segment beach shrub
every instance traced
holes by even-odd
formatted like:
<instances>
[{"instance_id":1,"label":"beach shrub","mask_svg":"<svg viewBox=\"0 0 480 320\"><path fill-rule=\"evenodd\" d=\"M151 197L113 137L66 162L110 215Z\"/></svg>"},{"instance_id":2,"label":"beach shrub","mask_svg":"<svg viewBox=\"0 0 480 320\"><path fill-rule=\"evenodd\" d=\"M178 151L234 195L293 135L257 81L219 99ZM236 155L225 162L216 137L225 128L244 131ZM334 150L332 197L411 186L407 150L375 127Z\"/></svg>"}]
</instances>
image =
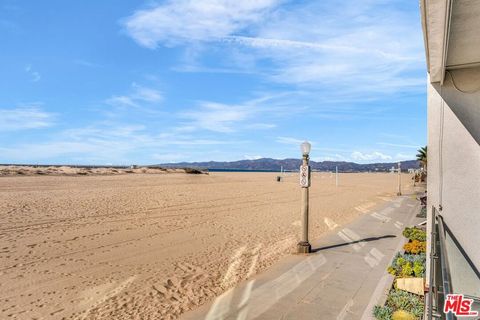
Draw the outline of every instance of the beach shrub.
<instances>
[{"instance_id":1,"label":"beach shrub","mask_svg":"<svg viewBox=\"0 0 480 320\"><path fill-rule=\"evenodd\" d=\"M403 264L402 269L400 273L400 276L403 277L409 277L413 275L413 268L411 263L409 262L405 262L407 263Z\"/></svg>"},{"instance_id":2,"label":"beach shrub","mask_svg":"<svg viewBox=\"0 0 480 320\"><path fill-rule=\"evenodd\" d=\"M387 269L388 272L393 275L396 276L406 277L415 275L417 277L424 277L424 272L426 260L426 256L425 253L415 254L405 254L397 253L393 260L391 264Z\"/></svg>"},{"instance_id":3,"label":"beach shrub","mask_svg":"<svg viewBox=\"0 0 480 320\"><path fill-rule=\"evenodd\" d=\"M185 169L185 173L190 174L200 174L204 173L200 170L192 168L185 168L184 171Z\"/></svg>"},{"instance_id":4,"label":"beach shrub","mask_svg":"<svg viewBox=\"0 0 480 320\"><path fill-rule=\"evenodd\" d=\"M411 227L407 227L403 232L402 235L412 241L415 240L419 241L421 242L426 241L426 232L418 228L414 227L410 228Z\"/></svg>"},{"instance_id":5,"label":"beach shrub","mask_svg":"<svg viewBox=\"0 0 480 320\"><path fill-rule=\"evenodd\" d=\"M397 275L397 272L395 268L391 266L390 265L387 269L387 272L395 276Z\"/></svg>"},{"instance_id":6,"label":"beach shrub","mask_svg":"<svg viewBox=\"0 0 480 320\"><path fill-rule=\"evenodd\" d=\"M421 253L417 254L403 254L402 256L405 260L410 262L413 264L418 261L424 265L425 265L426 259L426 254L424 253Z\"/></svg>"},{"instance_id":7,"label":"beach shrub","mask_svg":"<svg viewBox=\"0 0 480 320\"><path fill-rule=\"evenodd\" d=\"M421 297L411 293L397 289L392 289L389 294L387 298L386 306L390 307L393 310L403 310L412 314L416 318L420 319L423 314L424 308L423 300Z\"/></svg>"},{"instance_id":8,"label":"beach shrub","mask_svg":"<svg viewBox=\"0 0 480 320\"><path fill-rule=\"evenodd\" d=\"M386 304L383 306L375 306L373 310L373 314L376 319L382 320L421 319L424 312L424 305L422 297L408 292L393 288L388 294Z\"/></svg>"},{"instance_id":9,"label":"beach shrub","mask_svg":"<svg viewBox=\"0 0 480 320\"><path fill-rule=\"evenodd\" d=\"M374 317L379 320L391 320L393 311L389 306L380 306L376 305L375 307L374 305L373 313Z\"/></svg>"},{"instance_id":10,"label":"beach shrub","mask_svg":"<svg viewBox=\"0 0 480 320\"><path fill-rule=\"evenodd\" d=\"M425 269L424 264L421 263L423 262L417 261L414 262L413 270L415 277L424 277L424 273Z\"/></svg>"},{"instance_id":11,"label":"beach shrub","mask_svg":"<svg viewBox=\"0 0 480 320\"><path fill-rule=\"evenodd\" d=\"M399 311L395 311L392 315L392 320L415 320L415 316L412 314L403 310L397 310Z\"/></svg>"},{"instance_id":12,"label":"beach shrub","mask_svg":"<svg viewBox=\"0 0 480 320\"><path fill-rule=\"evenodd\" d=\"M395 276L398 276L400 273L402 269L402 266L405 261L402 254L401 253L397 253L394 258L391 265L387 268L387 271L391 274Z\"/></svg>"},{"instance_id":13,"label":"beach shrub","mask_svg":"<svg viewBox=\"0 0 480 320\"><path fill-rule=\"evenodd\" d=\"M426 243L427 242L423 241L414 240L410 242L405 244L404 247L403 247L406 253L417 254L426 252Z\"/></svg>"}]
</instances>

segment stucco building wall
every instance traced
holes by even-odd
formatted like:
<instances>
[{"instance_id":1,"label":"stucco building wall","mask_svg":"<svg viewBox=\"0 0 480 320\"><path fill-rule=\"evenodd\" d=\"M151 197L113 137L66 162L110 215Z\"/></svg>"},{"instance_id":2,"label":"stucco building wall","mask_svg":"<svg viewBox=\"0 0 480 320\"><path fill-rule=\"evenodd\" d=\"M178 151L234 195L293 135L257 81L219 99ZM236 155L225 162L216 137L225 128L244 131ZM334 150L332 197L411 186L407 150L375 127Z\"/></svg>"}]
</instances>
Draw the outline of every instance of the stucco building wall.
<instances>
[{"instance_id":1,"label":"stucco building wall","mask_svg":"<svg viewBox=\"0 0 480 320\"><path fill-rule=\"evenodd\" d=\"M431 84L428 80L428 207L428 214L430 218L432 206L441 209L440 213L463 249L476 267L480 270L480 116L480 91L476 91L480 86L480 68L450 71L447 75L443 87L438 83ZM472 291L476 287L470 288L473 280L466 270L467 266L459 254L452 249L449 253L453 285L454 289ZM431 226L429 217L427 226L430 234ZM480 286L478 286L477 295L480 295ZM472 91L472 93L465 93L460 91ZM452 77L457 87L455 88Z\"/></svg>"}]
</instances>

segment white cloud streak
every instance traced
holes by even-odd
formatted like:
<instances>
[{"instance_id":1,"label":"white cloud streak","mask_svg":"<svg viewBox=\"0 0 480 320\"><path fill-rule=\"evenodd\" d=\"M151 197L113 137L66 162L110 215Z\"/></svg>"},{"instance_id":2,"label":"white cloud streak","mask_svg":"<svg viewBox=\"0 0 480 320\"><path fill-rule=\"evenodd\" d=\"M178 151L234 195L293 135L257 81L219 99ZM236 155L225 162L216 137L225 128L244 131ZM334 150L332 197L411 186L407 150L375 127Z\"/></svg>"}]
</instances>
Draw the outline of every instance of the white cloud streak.
<instances>
[{"instance_id":1,"label":"white cloud streak","mask_svg":"<svg viewBox=\"0 0 480 320\"><path fill-rule=\"evenodd\" d=\"M417 149L421 147L417 145L415 145L400 144L392 143L380 142L376 144L387 146L397 147L406 148L410 148Z\"/></svg>"},{"instance_id":2,"label":"white cloud streak","mask_svg":"<svg viewBox=\"0 0 480 320\"><path fill-rule=\"evenodd\" d=\"M181 114L182 118L189 120L187 127L193 130L201 129L226 133L235 131L234 125L247 119L254 111L249 106L239 105L229 105L211 102L202 102L199 109L197 110L185 112Z\"/></svg>"},{"instance_id":3,"label":"white cloud streak","mask_svg":"<svg viewBox=\"0 0 480 320\"><path fill-rule=\"evenodd\" d=\"M413 154L398 153L395 155L395 159L398 160L411 160L415 159L415 155Z\"/></svg>"},{"instance_id":4,"label":"white cloud streak","mask_svg":"<svg viewBox=\"0 0 480 320\"><path fill-rule=\"evenodd\" d=\"M347 161L351 160L342 155L338 154L329 154L321 157L316 157L310 158L314 161L320 162L321 161Z\"/></svg>"},{"instance_id":5,"label":"white cloud streak","mask_svg":"<svg viewBox=\"0 0 480 320\"><path fill-rule=\"evenodd\" d=\"M390 156L377 151L375 151L371 153L363 153L358 151L354 151L351 155L351 159L358 161L364 161L381 160L383 161L388 160L392 160L392 157Z\"/></svg>"},{"instance_id":6,"label":"white cloud streak","mask_svg":"<svg viewBox=\"0 0 480 320\"><path fill-rule=\"evenodd\" d=\"M244 155L244 158L247 160L257 160L263 158L263 156L259 155Z\"/></svg>"},{"instance_id":7,"label":"white cloud streak","mask_svg":"<svg viewBox=\"0 0 480 320\"><path fill-rule=\"evenodd\" d=\"M285 111L285 107L280 103L286 94L264 94L259 97L243 101L237 104L228 104L209 101L201 101L192 109L181 112L178 116L182 119L187 121L176 129L181 132L189 132L199 130L205 130L223 133L230 133L242 130L268 130L276 127L276 123L264 122L256 122L259 118L263 121L268 121L278 116ZM288 114L292 115L295 111L289 110Z\"/></svg>"},{"instance_id":8,"label":"white cloud streak","mask_svg":"<svg viewBox=\"0 0 480 320\"><path fill-rule=\"evenodd\" d=\"M0 131L13 131L31 129L36 129L48 127L52 125L55 117L55 115L41 110L38 106L34 105L35 106L28 106L20 107L12 109L0 109Z\"/></svg>"},{"instance_id":9,"label":"white cloud streak","mask_svg":"<svg viewBox=\"0 0 480 320\"><path fill-rule=\"evenodd\" d=\"M244 1L230 0L205 0L199 1L182 0L178 1L168 1L152 8L137 11L125 21L125 26L128 33L133 39L141 45L150 48L156 48L160 42L169 45L173 45L185 42L212 40L217 40L242 30L247 27L261 22L265 15L280 2L276 0L248 0Z\"/></svg>"},{"instance_id":10,"label":"white cloud streak","mask_svg":"<svg viewBox=\"0 0 480 320\"><path fill-rule=\"evenodd\" d=\"M259 61L269 60L271 64L264 74L271 81L309 87L328 87L331 96L355 95L357 99L374 98L380 94L390 94L403 91L422 91L425 82L423 72L420 77L418 71L424 69L423 43L417 17L403 10L401 1L386 2L381 0L361 1L344 1L341 6L332 1L292 4L285 8L281 7L279 1L269 0L253 1L210 0L201 2L189 1L169 1L151 8L140 10L125 20L124 24L128 34L141 45L150 48L155 48L160 45L171 46L185 46L190 50L199 43L206 43L217 50L226 50L225 56L231 60L227 66L203 67L197 65L184 67L185 70L227 70L236 68L245 71L246 65L257 71ZM245 57L251 60L245 64Z\"/></svg>"},{"instance_id":11,"label":"white cloud streak","mask_svg":"<svg viewBox=\"0 0 480 320\"><path fill-rule=\"evenodd\" d=\"M299 145L305 141L303 140L290 137L285 137L279 136L281 137L277 137L276 142L284 144L295 145L301 146Z\"/></svg>"},{"instance_id":12,"label":"white cloud streak","mask_svg":"<svg viewBox=\"0 0 480 320\"><path fill-rule=\"evenodd\" d=\"M159 103L163 101L163 96L161 92L155 89L144 87L134 83L132 85L132 92L126 95L115 95L104 101L108 104L117 107L128 107L139 108L144 103Z\"/></svg>"},{"instance_id":13,"label":"white cloud streak","mask_svg":"<svg viewBox=\"0 0 480 320\"><path fill-rule=\"evenodd\" d=\"M177 157L172 152L172 148L177 151L182 149L195 150L202 146L213 146L225 144L234 144L239 142L226 140L210 139L188 135L181 135L167 132L159 133L153 133L146 127L142 125L128 125L120 124L100 125L71 129L59 132L51 140L32 143L25 143L9 147L0 147L0 160L5 162L19 162L47 161L51 159L67 158L76 163L105 163L122 164L138 162L139 156L145 161L161 160L163 155L165 160L170 153L170 160L186 160L185 158Z\"/></svg>"}]
</instances>

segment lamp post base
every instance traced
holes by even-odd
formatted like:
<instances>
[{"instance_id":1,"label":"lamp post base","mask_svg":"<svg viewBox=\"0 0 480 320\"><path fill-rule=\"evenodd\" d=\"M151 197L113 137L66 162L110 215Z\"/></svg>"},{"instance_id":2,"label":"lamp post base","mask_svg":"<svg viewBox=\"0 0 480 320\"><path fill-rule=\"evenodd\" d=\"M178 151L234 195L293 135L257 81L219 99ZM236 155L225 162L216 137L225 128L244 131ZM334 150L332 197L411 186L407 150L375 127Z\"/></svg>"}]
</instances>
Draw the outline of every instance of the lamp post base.
<instances>
[{"instance_id":1,"label":"lamp post base","mask_svg":"<svg viewBox=\"0 0 480 320\"><path fill-rule=\"evenodd\" d=\"M401 196L403 194L401 192L397 192L397 196Z\"/></svg>"},{"instance_id":2,"label":"lamp post base","mask_svg":"<svg viewBox=\"0 0 480 320\"><path fill-rule=\"evenodd\" d=\"M311 244L310 246L309 242L302 241L297 244L297 252L300 253L311 253Z\"/></svg>"}]
</instances>

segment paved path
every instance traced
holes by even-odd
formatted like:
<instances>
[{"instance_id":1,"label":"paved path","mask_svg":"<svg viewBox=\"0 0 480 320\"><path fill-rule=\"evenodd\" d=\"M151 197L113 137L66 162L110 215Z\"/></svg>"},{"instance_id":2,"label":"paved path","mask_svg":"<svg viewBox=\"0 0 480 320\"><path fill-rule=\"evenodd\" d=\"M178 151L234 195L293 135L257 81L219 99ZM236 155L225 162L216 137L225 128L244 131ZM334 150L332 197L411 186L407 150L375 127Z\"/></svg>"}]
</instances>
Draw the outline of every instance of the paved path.
<instances>
[{"instance_id":1,"label":"paved path","mask_svg":"<svg viewBox=\"0 0 480 320\"><path fill-rule=\"evenodd\" d=\"M396 252L400 250L405 241L401 234L404 227L422 221L414 216L419 212L419 202L415 200L415 194L396 198L379 210L364 215L342 228L332 225L332 231L319 240L311 243L315 253L308 255L292 255L281 261L265 272L243 283L219 296L215 301L183 316L184 320L203 319L209 320L238 319L242 320L251 319L338 319L371 319L371 309L381 299L391 283L392 279L385 271Z\"/></svg>"}]
</instances>

